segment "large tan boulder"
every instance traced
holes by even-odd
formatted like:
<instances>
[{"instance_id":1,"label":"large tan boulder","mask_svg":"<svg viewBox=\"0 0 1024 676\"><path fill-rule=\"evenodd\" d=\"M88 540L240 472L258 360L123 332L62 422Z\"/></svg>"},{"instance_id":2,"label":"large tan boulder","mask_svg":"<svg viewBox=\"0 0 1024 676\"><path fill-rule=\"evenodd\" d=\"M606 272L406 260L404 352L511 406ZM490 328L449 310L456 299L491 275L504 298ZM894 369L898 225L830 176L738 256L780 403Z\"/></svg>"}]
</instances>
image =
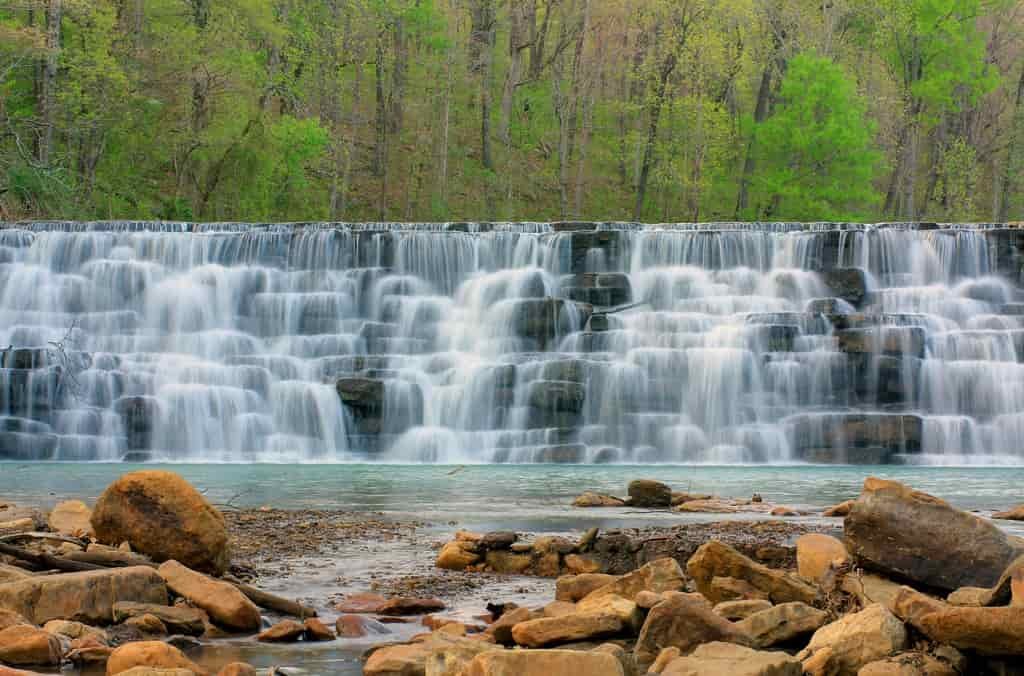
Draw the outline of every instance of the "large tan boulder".
<instances>
[{"instance_id":1,"label":"large tan boulder","mask_svg":"<svg viewBox=\"0 0 1024 676\"><path fill-rule=\"evenodd\" d=\"M802 635L811 633L823 626L828 620L828 613L799 602L790 602L775 606L754 614L736 623L736 626L751 637L754 647L765 648L789 641Z\"/></svg>"},{"instance_id":2,"label":"large tan boulder","mask_svg":"<svg viewBox=\"0 0 1024 676\"><path fill-rule=\"evenodd\" d=\"M440 551L436 560L435 565L440 568L451 570L462 570L480 560L480 555L472 549L474 547L473 543L456 540L445 544Z\"/></svg>"},{"instance_id":3,"label":"large tan boulder","mask_svg":"<svg viewBox=\"0 0 1024 676\"><path fill-rule=\"evenodd\" d=\"M610 654L596 651L552 650L541 651L488 651L476 656L469 664L465 672L467 676L625 676L622 667L618 659Z\"/></svg>"},{"instance_id":4,"label":"large tan boulder","mask_svg":"<svg viewBox=\"0 0 1024 676\"><path fill-rule=\"evenodd\" d=\"M485 633L493 637L496 643L508 644L513 642L512 629L515 625L528 620L535 619L535 614L529 608L521 607L510 611L506 612L494 622L489 625L485 631Z\"/></svg>"},{"instance_id":5,"label":"large tan boulder","mask_svg":"<svg viewBox=\"0 0 1024 676\"><path fill-rule=\"evenodd\" d=\"M462 655L497 650L497 646L483 641L447 635L435 632L426 636L424 640L408 643L382 646L373 650L364 663L363 676L425 676L428 659L436 652L457 652Z\"/></svg>"},{"instance_id":6,"label":"large tan boulder","mask_svg":"<svg viewBox=\"0 0 1024 676\"><path fill-rule=\"evenodd\" d=\"M106 643L108 639L107 633L102 629L78 622L63 620L52 620L44 624L43 630L51 634L63 637L72 640L79 639L94 638L102 643Z\"/></svg>"},{"instance_id":7,"label":"large tan boulder","mask_svg":"<svg viewBox=\"0 0 1024 676\"><path fill-rule=\"evenodd\" d=\"M1021 541L1009 536L988 520L955 508L935 497L912 489L898 482L870 477L865 482L863 492L854 504L844 522L846 543L852 556L861 565L947 592L963 587L992 587L1011 561L1024 551Z\"/></svg>"},{"instance_id":8,"label":"large tan boulder","mask_svg":"<svg viewBox=\"0 0 1024 676\"><path fill-rule=\"evenodd\" d=\"M640 632L635 648L637 664L644 668L652 663L663 649L676 646L684 655L700 644L717 641L749 645L750 639L740 628L714 612L711 605L699 594L677 593L666 594L666 599L650 610Z\"/></svg>"},{"instance_id":9,"label":"large tan boulder","mask_svg":"<svg viewBox=\"0 0 1024 676\"><path fill-rule=\"evenodd\" d=\"M252 631L260 629L261 621L259 609L233 585L214 579L190 569L175 561L167 561L160 566L157 571L174 593L185 598L198 608L204 609L214 623L225 628L242 631Z\"/></svg>"},{"instance_id":10,"label":"large tan boulder","mask_svg":"<svg viewBox=\"0 0 1024 676\"><path fill-rule=\"evenodd\" d=\"M34 665L57 665L61 663L62 653L59 640L53 635L43 630L26 624L12 626L0 631L0 663L4 663L17 666Z\"/></svg>"},{"instance_id":11,"label":"large tan boulder","mask_svg":"<svg viewBox=\"0 0 1024 676\"><path fill-rule=\"evenodd\" d=\"M809 604L813 603L818 593L817 588L799 577L788 572L772 569L750 559L726 544L713 540L699 547L687 564L687 571L694 580L698 590L714 603L737 598L722 593L720 587L713 584L715 577L741 579L763 593L774 603L800 601Z\"/></svg>"},{"instance_id":12,"label":"large tan boulder","mask_svg":"<svg viewBox=\"0 0 1024 676\"><path fill-rule=\"evenodd\" d=\"M134 567L32 577L0 585L0 607L19 613L35 624L43 624L54 619L65 619L91 624L110 624L113 620L113 604L124 601L167 604L167 590L164 581L152 568Z\"/></svg>"},{"instance_id":13,"label":"large tan boulder","mask_svg":"<svg viewBox=\"0 0 1024 676\"><path fill-rule=\"evenodd\" d=\"M907 632L902 622L880 604L874 604L857 613L847 615L815 632L807 646L797 657L804 663L805 672L827 674L834 676L855 676L860 668L871 662L885 658L902 650L907 642Z\"/></svg>"},{"instance_id":14,"label":"large tan boulder","mask_svg":"<svg viewBox=\"0 0 1024 676\"><path fill-rule=\"evenodd\" d=\"M26 571L18 567L0 563L0 584L4 584L8 582L16 581L32 577L32 575Z\"/></svg>"},{"instance_id":15,"label":"large tan boulder","mask_svg":"<svg viewBox=\"0 0 1024 676\"><path fill-rule=\"evenodd\" d=\"M456 643L449 643L432 646L424 664L424 676L463 676L470 663L477 655L496 650L503 650L504 648L480 641L464 641Z\"/></svg>"},{"instance_id":16,"label":"large tan boulder","mask_svg":"<svg viewBox=\"0 0 1024 676\"><path fill-rule=\"evenodd\" d=\"M976 607L954 606L928 596L904 586L894 600L893 612L936 643L949 645L961 650L970 650L984 655L1003 656L1024 656L1024 606Z\"/></svg>"},{"instance_id":17,"label":"large tan boulder","mask_svg":"<svg viewBox=\"0 0 1024 676\"><path fill-rule=\"evenodd\" d=\"M731 621L737 621L745 619L750 616L772 607L772 603L766 600L758 599L756 600L748 600L726 601L716 604L713 609L715 613Z\"/></svg>"},{"instance_id":18,"label":"large tan boulder","mask_svg":"<svg viewBox=\"0 0 1024 676\"><path fill-rule=\"evenodd\" d=\"M258 672L252 665L242 662L233 662L224 666L217 672L217 676L257 676Z\"/></svg>"},{"instance_id":19,"label":"large tan boulder","mask_svg":"<svg viewBox=\"0 0 1024 676\"><path fill-rule=\"evenodd\" d=\"M73 536L90 536L93 532L91 524L92 511L84 502L77 500L69 500L57 504L49 514L47 522L51 531Z\"/></svg>"},{"instance_id":20,"label":"large tan boulder","mask_svg":"<svg viewBox=\"0 0 1024 676\"><path fill-rule=\"evenodd\" d=\"M559 612L553 612L550 616L557 617L575 613L594 614L607 614L616 616L621 620L624 627L630 629L635 633L641 626L643 619L643 615L636 602L617 595L604 595L588 597L576 604L572 611L567 613Z\"/></svg>"},{"instance_id":21,"label":"large tan boulder","mask_svg":"<svg viewBox=\"0 0 1024 676\"><path fill-rule=\"evenodd\" d=\"M137 666L125 671L119 672L118 676L196 676L196 673L190 669L180 668L165 668L145 666Z\"/></svg>"},{"instance_id":22,"label":"large tan boulder","mask_svg":"<svg viewBox=\"0 0 1024 676\"><path fill-rule=\"evenodd\" d=\"M587 594L585 598L593 598L609 595L619 596L633 601L639 592L646 591L657 593L681 590L685 584L685 574L676 560L667 557L652 561L631 572L616 579L603 586L598 588Z\"/></svg>"},{"instance_id":23,"label":"large tan boulder","mask_svg":"<svg viewBox=\"0 0 1024 676\"><path fill-rule=\"evenodd\" d=\"M562 601L575 602L580 600L595 590L605 586L617 580L619 576L599 573L584 573L575 575L564 575L557 578L556 583L556 600Z\"/></svg>"},{"instance_id":24,"label":"large tan boulder","mask_svg":"<svg viewBox=\"0 0 1024 676\"><path fill-rule=\"evenodd\" d=\"M906 652L895 656L869 663L858 671L858 676L959 676L964 672L958 669L956 665L928 654L920 652Z\"/></svg>"},{"instance_id":25,"label":"large tan boulder","mask_svg":"<svg viewBox=\"0 0 1024 676\"><path fill-rule=\"evenodd\" d=\"M589 491L586 491L574 499L572 506L584 508L601 507L621 507L626 505L625 501L619 498L613 496L601 494Z\"/></svg>"},{"instance_id":26,"label":"large tan boulder","mask_svg":"<svg viewBox=\"0 0 1024 676\"><path fill-rule=\"evenodd\" d=\"M799 661L783 652L771 652L759 651L731 643L712 642L697 647L691 655L677 658L669 662L661 674L667 676L802 676L802 666Z\"/></svg>"},{"instance_id":27,"label":"large tan boulder","mask_svg":"<svg viewBox=\"0 0 1024 676\"><path fill-rule=\"evenodd\" d=\"M24 616L17 612L3 608L0 608L0 631L12 626L22 624L31 624Z\"/></svg>"},{"instance_id":28,"label":"large tan boulder","mask_svg":"<svg viewBox=\"0 0 1024 676\"><path fill-rule=\"evenodd\" d=\"M844 544L836 538L820 533L808 533L797 539L796 544L797 572L801 577L816 582L821 582L830 569L846 564L849 560L850 556Z\"/></svg>"},{"instance_id":29,"label":"large tan boulder","mask_svg":"<svg viewBox=\"0 0 1024 676\"><path fill-rule=\"evenodd\" d=\"M540 618L517 623L512 629L512 638L518 645L535 648L572 642L597 639L616 635L623 630L623 622L617 615L604 613L576 613L558 617Z\"/></svg>"},{"instance_id":30,"label":"large tan boulder","mask_svg":"<svg viewBox=\"0 0 1024 676\"><path fill-rule=\"evenodd\" d=\"M149 556L158 562L175 560L195 570L220 575L227 571L230 561L228 536L223 516L193 487L176 473L159 470L147 470L125 474L109 486L99 498L93 511L91 522L97 538L102 542L115 545L128 541L134 550Z\"/></svg>"},{"instance_id":31,"label":"large tan boulder","mask_svg":"<svg viewBox=\"0 0 1024 676\"><path fill-rule=\"evenodd\" d=\"M124 644L112 652L108 660L106 668L106 676L113 676L127 671L136 667L143 667L161 669L184 669L203 676L207 672L188 658L177 648L161 641L143 641Z\"/></svg>"}]
</instances>

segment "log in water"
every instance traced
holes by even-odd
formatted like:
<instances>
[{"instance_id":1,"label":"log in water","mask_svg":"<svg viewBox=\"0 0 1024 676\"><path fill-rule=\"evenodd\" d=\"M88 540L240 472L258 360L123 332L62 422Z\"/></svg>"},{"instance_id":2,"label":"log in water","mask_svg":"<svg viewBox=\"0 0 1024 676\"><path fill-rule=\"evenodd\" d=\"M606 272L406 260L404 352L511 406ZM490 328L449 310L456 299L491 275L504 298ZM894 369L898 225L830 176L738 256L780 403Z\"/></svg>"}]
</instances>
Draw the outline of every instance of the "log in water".
<instances>
[{"instance_id":1,"label":"log in water","mask_svg":"<svg viewBox=\"0 0 1024 676\"><path fill-rule=\"evenodd\" d=\"M649 225L611 223L301 224L69 223L6 224L0 231L0 346L8 346L0 360L0 460L89 460L494 462L859 463L957 461L1019 464L1024 458L1024 296L1021 292L1024 231L1002 225L733 223Z\"/></svg>"}]
</instances>

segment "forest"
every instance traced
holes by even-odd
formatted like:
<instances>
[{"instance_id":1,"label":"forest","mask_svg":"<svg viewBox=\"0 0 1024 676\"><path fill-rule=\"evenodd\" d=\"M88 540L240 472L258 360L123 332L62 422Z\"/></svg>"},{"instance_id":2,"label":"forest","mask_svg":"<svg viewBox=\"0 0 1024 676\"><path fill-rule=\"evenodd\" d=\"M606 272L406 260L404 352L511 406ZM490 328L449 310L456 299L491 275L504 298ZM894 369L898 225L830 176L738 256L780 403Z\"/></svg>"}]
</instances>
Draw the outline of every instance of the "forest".
<instances>
[{"instance_id":1,"label":"forest","mask_svg":"<svg viewBox=\"0 0 1024 676\"><path fill-rule=\"evenodd\" d=\"M1024 0L0 0L0 219L126 219L288 221L624 220L628 221L841 220L1024 221Z\"/></svg>"}]
</instances>

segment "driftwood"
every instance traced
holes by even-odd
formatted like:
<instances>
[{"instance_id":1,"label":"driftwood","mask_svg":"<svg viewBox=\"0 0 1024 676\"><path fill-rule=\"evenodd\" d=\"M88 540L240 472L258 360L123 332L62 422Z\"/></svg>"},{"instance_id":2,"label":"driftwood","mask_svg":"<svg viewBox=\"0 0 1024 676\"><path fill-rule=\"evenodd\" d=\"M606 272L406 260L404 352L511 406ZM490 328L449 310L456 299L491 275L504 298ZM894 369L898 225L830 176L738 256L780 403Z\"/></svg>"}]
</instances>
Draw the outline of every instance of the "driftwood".
<instances>
[{"instance_id":1,"label":"driftwood","mask_svg":"<svg viewBox=\"0 0 1024 676\"><path fill-rule=\"evenodd\" d=\"M48 540L60 542L65 542L82 546L86 545L81 539L56 533L42 532L21 532L0 536L0 542L7 543L28 539L41 540Z\"/></svg>"},{"instance_id":2,"label":"driftwood","mask_svg":"<svg viewBox=\"0 0 1024 676\"><path fill-rule=\"evenodd\" d=\"M303 619L317 616L317 611L313 608L302 604L258 589L242 582L233 576L225 575L223 579L232 584L248 598L259 607L286 615L297 617Z\"/></svg>"},{"instance_id":3,"label":"driftwood","mask_svg":"<svg viewBox=\"0 0 1024 676\"><path fill-rule=\"evenodd\" d=\"M47 554L36 553L4 543L0 543L0 554L7 555L45 569L55 569L65 572L80 572L104 569L108 567L97 564L72 560Z\"/></svg>"},{"instance_id":4,"label":"driftwood","mask_svg":"<svg viewBox=\"0 0 1024 676\"><path fill-rule=\"evenodd\" d=\"M117 551L94 550L90 551L70 552L65 555L67 559L79 562L89 563L108 568L139 566L145 566L156 568L157 564L146 558L125 552Z\"/></svg>"}]
</instances>

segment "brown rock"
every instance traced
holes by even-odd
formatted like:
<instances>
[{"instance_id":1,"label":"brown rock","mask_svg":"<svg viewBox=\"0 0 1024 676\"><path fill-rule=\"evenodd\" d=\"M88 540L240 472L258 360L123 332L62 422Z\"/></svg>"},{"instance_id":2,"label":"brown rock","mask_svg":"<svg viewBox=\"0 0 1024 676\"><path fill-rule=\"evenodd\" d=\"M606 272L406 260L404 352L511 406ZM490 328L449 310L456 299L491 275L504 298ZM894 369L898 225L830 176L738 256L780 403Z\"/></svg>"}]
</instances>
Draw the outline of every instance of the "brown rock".
<instances>
[{"instance_id":1,"label":"brown rock","mask_svg":"<svg viewBox=\"0 0 1024 676\"><path fill-rule=\"evenodd\" d=\"M816 631L827 622L828 614L823 611L811 607L801 602L788 602L766 609L752 615L736 623L736 626L751 637L755 648L762 649L792 640L802 635Z\"/></svg>"},{"instance_id":2,"label":"brown rock","mask_svg":"<svg viewBox=\"0 0 1024 676\"><path fill-rule=\"evenodd\" d=\"M0 676L40 676L35 672L25 671L12 668L0 664Z\"/></svg>"},{"instance_id":3,"label":"brown rock","mask_svg":"<svg viewBox=\"0 0 1024 676\"><path fill-rule=\"evenodd\" d=\"M681 656L681 652L678 647L672 647L664 648L658 655L654 662L650 666L647 671L648 674L662 674L665 668L673 661Z\"/></svg>"},{"instance_id":4,"label":"brown rock","mask_svg":"<svg viewBox=\"0 0 1024 676\"><path fill-rule=\"evenodd\" d=\"M32 575L26 571L15 566L0 563L0 584L18 581L32 577Z\"/></svg>"},{"instance_id":5,"label":"brown rock","mask_svg":"<svg viewBox=\"0 0 1024 676\"><path fill-rule=\"evenodd\" d=\"M821 533L807 533L796 540L796 553L798 574L805 579L820 583L831 568L847 563L850 557L844 544L835 538Z\"/></svg>"},{"instance_id":6,"label":"brown rock","mask_svg":"<svg viewBox=\"0 0 1024 676\"><path fill-rule=\"evenodd\" d=\"M377 613L380 609L387 602L386 598L379 594L373 593L357 593L345 597L342 601L335 605L336 610L343 613Z\"/></svg>"},{"instance_id":7,"label":"brown rock","mask_svg":"<svg viewBox=\"0 0 1024 676\"><path fill-rule=\"evenodd\" d=\"M207 612L212 622L222 627L243 631L258 630L262 624L259 609L235 587L229 583L216 580L190 569L175 561L167 561L161 565L157 571L173 592L185 598L195 606Z\"/></svg>"},{"instance_id":8,"label":"brown rock","mask_svg":"<svg viewBox=\"0 0 1024 676\"><path fill-rule=\"evenodd\" d=\"M115 623L124 622L130 618L146 615L152 615L159 619L171 633L199 636L205 632L204 612L187 606L168 606L164 605L120 602L113 605L113 617Z\"/></svg>"},{"instance_id":9,"label":"brown rock","mask_svg":"<svg viewBox=\"0 0 1024 676\"><path fill-rule=\"evenodd\" d=\"M848 500L826 508L823 512L823 516L828 517L844 517L848 515L855 501L856 500Z\"/></svg>"},{"instance_id":10,"label":"brown rock","mask_svg":"<svg viewBox=\"0 0 1024 676\"><path fill-rule=\"evenodd\" d=\"M860 604L864 607L877 603L891 609L893 600L901 588L900 584L878 575L858 571L844 576L841 583L841 589L857 598Z\"/></svg>"},{"instance_id":11,"label":"brown rock","mask_svg":"<svg viewBox=\"0 0 1024 676\"><path fill-rule=\"evenodd\" d=\"M317 618L307 618L303 624L305 631L305 636L306 640L319 642L335 640L335 635L330 628Z\"/></svg>"},{"instance_id":12,"label":"brown rock","mask_svg":"<svg viewBox=\"0 0 1024 676\"><path fill-rule=\"evenodd\" d=\"M125 644L114 650L107 663L106 670L107 676L113 676L129 670L135 667L146 667L160 669L185 669L197 674L206 675L206 671L190 660L178 649L161 641L144 641Z\"/></svg>"},{"instance_id":13,"label":"brown rock","mask_svg":"<svg viewBox=\"0 0 1024 676\"><path fill-rule=\"evenodd\" d=\"M664 598L662 594L657 593L645 590L642 590L636 594L635 599L637 606L643 609L648 610L661 602Z\"/></svg>"},{"instance_id":14,"label":"brown rock","mask_svg":"<svg viewBox=\"0 0 1024 676\"><path fill-rule=\"evenodd\" d=\"M713 642L698 646L691 655L674 660L662 671L663 676L799 676L803 673L801 662L785 653L759 651L731 643Z\"/></svg>"},{"instance_id":15,"label":"brown rock","mask_svg":"<svg viewBox=\"0 0 1024 676\"><path fill-rule=\"evenodd\" d=\"M656 593L681 590L685 584L685 576L677 561L669 557L665 557L648 563L633 571L589 593L586 598L608 595L617 595L632 601L640 591L648 591Z\"/></svg>"},{"instance_id":16,"label":"brown rock","mask_svg":"<svg viewBox=\"0 0 1024 676\"><path fill-rule=\"evenodd\" d=\"M143 636L164 636L169 633L167 628L161 620L152 614L144 614L129 618L124 624L134 628L140 632Z\"/></svg>"},{"instance_id":17,"label":"brown rock","mask_svg":"<svg viewBox=\"0 0 1024 676\"><path fill-rule=\"evenodd\" d=\"M437 599L429 598L417 598L396 597L387 600L377 611L377 614L395 616L420 615L441 611L445 609L446 606L444 602Z\"/></svg>"},{"instance_id":18,"label":"brown rock","mask_svg":"<svg viewBox=\"0 0 1024 676\"><path fill-rule=\"evenodd\" d=\"M858 670L865 665L897 653L906 646L907 634L902 622L882 606L874 604L857 613L848 615L817 630L811 639L806 649L796 656L804 663L804 672L827 674L838 676L856 676Z\"/></svg>"},{"instance_id":19,"label":"brown rock","mask_svg":"<svg viewBox=\"0 0 1024 676\"><path fill-rule=\"evenodd\" d=\"M575 498L571 506L584 508L603 507L621 507L626 505L625 501L616 497L587 491Z\"/></svg>"},{"instance_id":20,"label":"brown rock","mask_svg":"<svg viewBox=\"0 0 1024 676\"><path fill-rule=\"evenodd\" d=\"M92 527L90 521L92 513L86 504L77 500L71 500L58 503L50 513L47 521L49 529L54 532L74 536L92 536Z\"/></svg>"},{"instance_id":21,"label":"brown rock","mask_svg":"<svg viewBox=\"0 0 1024 676\"><path fill-rule=\"evenodd\" d=\"M490 651L479 654L470 663L465 672L466 676L560 676L564 675L589 676L625 676L621 664L615 657L606 653L568 650L545 650L541 651Z\"/></svg>"},{"instance_id":22,"label":"brown rock","mask_svg":"<svg viewBox=\"0 0 1024 676\"><path fill-rule=\"evenodd\" d=\"M451 570L462 570L480 560L480 555L468 549L465 542L456 540L445 544L439 553L435 565L440 568Z\"/></svg>"},{"instance_id":23,"label":"brown rock","mask_svg":"<svg viewBox=\"0 0 1024 676\"><path fill-rule=\"evenodd\" d=\"M493 531L483 535L479 541L481 546L486 549L508 549L518 541L518 536L515 532L507 531Z\"/></svg>"},{"instance_id":24,"label":"brown rock","mask_svg":"<svg viewBox=\"0 0 1024 676\"><path fill-rule=\"evenodd\" d=\"M497 620L488 626L485 632L493 637L497 643L508 644L513 643L512 629L515 625L528 620L534 619L534 613L527 608L521 607L505 613Z\"/></svg>"},{"instance_id":25,"label":"brown rock","mask_svg":"<svg viewBox=\"0 0 1024 676\"><path fill-rule=\"evenodd\" d=\"M580 600L595 590L605 586L617 580L619 576L597 573L585 573L574 575L565 575L558 578L556 582L556 600L575 602Z\"/></svg>"},{"instance_id":26,"label":"brown rock","mask_svg":"<svg viewBox=\"0 0 1024 676\"><path fill-rule=\"evenodd\" d=\"M463 642L456 644L447 644L433 647L426 659L424 672L426 676L463 676L470 662L478 655L482 653L497 650L504 650L500 646L479 642L475 645Z\"/></svg>"},{"instance_id":27,"label":"brown rock","mask_svg":"<svg viewBox=\"0 0 1024 676\"><path fill-rule=\"evenodd\" d=\"M1007 520L1024 521L1024 504L1020 504L1015 506L1008 510L994 513L992 518Z\"/></svg>"},{"instance_id":28,"label":"brown rock","mask_svg":"<svg viewBox=\"0 0 1024 676\"><path fill-rule=\"evenodd\" d=\"M526 647L537 648L564 643L608 637L619 633L623 628L623 621L615 615L599 613L577 613L554 618L542 618L529 620L513 625L512 636L515 643Z\"/></svg>"},{"instance_id":29,"label":"brown rock","mask_svg":"<svg viewBox=\"0 0 1024 676\"><path fill-rule=\"evenodd\" d=\"M489 550L486 554L485 560L488 567L495 572L506 574L520 574L526 571L532 565L532 557L528 554L524 554L514 553L508 550Z\"/></svg>"},{"instance_id":30,"label":"brown rock","mask_svg":"<svg viewBox=\"0 0 1024 676\"><path fill-rule=\"evenodd\" d=\"M710 604L698 594L672 593L661 603L650 610L640 632L635 649L637 663L642 667L650 665L664 648L677 647L684 655L700 644L716 641L749 644L750 639L732 623L713 612Z\"/></svg>"},{"instance_id":31,"label":"brown rock","mask_svg":"<svg viewBox=\"0 0 1024 676\"><path fill-rule=\"evenodd\" d=\"M43 629L51 634L62 636L72 640L93 637L105 643L108 638L106 632L101 629L78 622L62 620L52 620L44 624Z\"/></svg>"},{"instance_id":32,"label":"brown rock","mask_svg":"<svg viewBox=\"0 0 1024 676\"><path fill-rule=\"evenodd\" d=\"M65 656L65 660L80 666L97 666L105 665L114 650L95 636L90 636L72 640L68 652Z\"/></svg>"},{"instance_id":33,"label":"brown rock","mask_svg":"<svg viewBox=\"0 0 1024 676\"><path fill-rule=\"evenodd\" d=\"M988 588L968 587L963 587L950 593L946 599L949 604L957 606L970 606L979 607L987 605L992 595L992 590Z\"/></svg>"},{"instance_id":34,"label":"brown rock","mask_svg":"<svg viewBox=\"0 0 1024 676\"><path fill-rule=\"evenodd\" d=\"M646 479L631 480L627 488L631 506L654 508L666 508L670 506L672 501L672 493L671 488L662 482Z\"/></svg>"},{"instance_id":35,"label":"brown rock","mask_svg":"<svg viewBox=\"0 0 1024 676\"><path fill-rule=\"evenodd\" d=\"M109 624L112 620L114 603L125 601L165 604L167 600L167 590L163 580L155 571L147 567L125 568L29 577L23 580L0 585L0 606L19 613L35 624L43 624L54 619L64 619L78 621L88 624Z\"/></svg>"},{"instance_id":36,"label":"brown rock","mask_svg":"<svg viewBox=\"0 0 1024 676\"><path fill-rule=\"evenodd\" d=\"M869 663L858 671L858 676L959 676L960 672L951 664L934 656L920 652L905 652L886 659Z\"/></svg>"},{"instance_id":37,"label":"brown rock","mask_svg":"<svg viewBox=\"0 0 1024 676\"><path fill-rule=\"evenodd\" d=\"M547 604L540 610L543 617L559 617L572 614L578 612L577 605L573 603L557 600Z\"/></svg>"},{"instance_id":38,"label":"brown rock","mask_svg":"<svg viewBox=\"0 0 1024 676\"><path fill-rule=\"evenodd\" d=\"M800 601L810 604L814 601L818 593L816 588L798 577L787 572L771 569L748 558L728 545L712 540L701 546L687 562L687 571L694 580L698 589L708 598L715 603L730 599L716 595L711 583L715 577L730 577L746 581L755 588L764 592L773 603L782 603L792 601Z\"/></svg>"},{"instance_id":39,"label":"brown rock","mask_svg":"<svg viewBox=\"0 0 1024 676\"><path fill-rule=\"evenodd\" d=\"M1007 566L1023 550L1018 540L1013 540L988 520L954 508L938 498L913 490L900 483L871 477L865 481L864 490L845 519L845 535L850 553L862 565L942 590L951 591L964 586L993 587Z\"/></svg>"},{"instance_id":40,"label":"brown rock","mask_svg":"<svg viewBox=\"0 0 1024 676\"><path fill-rule=\"evenodd\" d=\"M389 633L388 629L381 623L371 619L352 614L341 615L337 620L335 627L338 637L345 638L358 638L373 634L376 635L383 635Z\"/></svg>"},{"instance_id":41,"label":"brown rock","mask_svg":"<svg viewBox=\"0 0 1024 676\"><path fill-rule=\"evenodd\" d=\"M582 574L590 574L599 573L602 567L600 563L595 559L587 555L569 554L564 557L564 565L566 570L570 573L575 575Z\"/></svg>"},{"instance_id":42,"label":"brown rock","mask_svg":"<svg viewBox=\"0 0 1024 676\"><path fill-rule=\"evenodd\" d=\"M770 510L770 516L785 517L799 516L799 512L789 507L780 505L775 507Z\"/></svg>"},{"instance_id":43,"label":"brown rock","mask_svg":"<svg viewBox=\"0 0 1024 676\"><path fill-rule=\"evenodd\" d=\"M0 535L6 535L31 532L36 530L36 523L34 519L29 517L24 517L0 522Z\"/></svg>"},{"instance_id":44,"label":"brown rock","mask_svg":"<svg viewBox=\"0 0 1024 676\"><path fill-rule=\"evenodd\" d=\"M735 578L715 576L711 581L708 591L709 598L716 599L720 602L728 600L768 600L768 593L755 587L747 581Z\"/></svg>"},{"instance_id":45,"label":"brown rock","mask_svg":"<svg viewBox=\"0 0 1024 676\"><path fill-rule=\"evenodd\" d=\"M23 624L31 624L27 619L20 614L16 612L2 608L0 608L0 631L12 626Z\"/></svg>"},{"instance_id":46,"label":"brown rock","mask_svg":"<svg viewBox=\"0 0 1024 676\"><path fill-rule=\"evenodd\" d=\"M227 531L223 517L207 500L186 481L175 473L158 470L147 470L125 474L107 488L98 500L92 515L91 523L98 539L107 544L130 543L133 550L148 555L158 562L174 560L195 570L220 575L227 571L230 560Z\"/></svg>"},{"instance_id":47,"label":"brown rock","mask_svg":"<svg viewBox=\"0 0 1024 676\"><path fill-rule=\"evenodd\" d=\"M904 586L895 598L893 610L898 616L935 642L985 655L1004 656L1024 656L1024 606L981 607L953 606Z\"/></svg>"},{"instance_id":48,"label":"brown rock","mask_svg":"<svg viewBox=\"0 0 1024 676\"><path fill-rule=\"evenodd\" d=\"M138 666L119 673L118 676L196 676L196 672L189 669L181 668L162 668L143 666Z\"/></svg>"},{"instance_id":49,"label":"brown rock","mask_svg":"<svg viewBox=\"0 0 1024 676\"><path fill-rule=\"evenodd\" d=\"M363 668L363 676L425 676L428 658L436 651L465 653L470 652L494 651L496 647L492 644L472 639L449 636L442 634L434 633L425 636L423 640L412 643L383 646L376 649L368 656Z\"/></svg>"},{"instance_id":50,"label":"brown rock","mask_svg":"<svg viewBox=\"0 0 1024 676\"><path fill-rule=\"evenodd\" d=\"M612 615L620 619L624 627L633 632L638 631L643 621L643 615L635 602L617 595L606 594L598 596L590 596L580 601L576 606L576 612L586 614L601 614Z\"/></svg>"},{"instance_id":51,"label":"brown rock","mask_svg":"<svg viewBox=\"0 0 1024 676\"><path fill-rule=\"evenodd\" d=\"M257 676L257 670L252 666L246 663L238 662L234 662L226 665L217 672L217 676Z\"/></svg>"},{"instance_id":52,"label":"brown rock","mask_svg":"<svg viewBox=\"0 0 1024 676\"><path fill-rule=\"evenodd\" d=\"M772 607L771 601L759 599L753 600L745 600L727 601L721 602L714 606L713 611L717 614L731 621L739 621Z\"/></svg>"},{"instance_id":53,"label":"brown rock","mask_svg":"<svg viewBox=\"0 0 1024 676\"><path fill-rule=\"evenodd\" d=\"M257 640L261 642L273 642L282 643L297 642L305 633L305 628L303 624L294 620L284 620L257 634Z\"/></svg>"},{"instance_id":54,"label":"brown rock","mask_svg":"<svg viewBox=\"0 0 1024 676\"><path fill-rule=\"evenodd\" d=\"M59 640L53 635L43 630L27 624L12 626L0 631L0 663L5 663L16 666L29 665L57 665L61 663L62 652Z\"/></svg>"}]
</instances>

